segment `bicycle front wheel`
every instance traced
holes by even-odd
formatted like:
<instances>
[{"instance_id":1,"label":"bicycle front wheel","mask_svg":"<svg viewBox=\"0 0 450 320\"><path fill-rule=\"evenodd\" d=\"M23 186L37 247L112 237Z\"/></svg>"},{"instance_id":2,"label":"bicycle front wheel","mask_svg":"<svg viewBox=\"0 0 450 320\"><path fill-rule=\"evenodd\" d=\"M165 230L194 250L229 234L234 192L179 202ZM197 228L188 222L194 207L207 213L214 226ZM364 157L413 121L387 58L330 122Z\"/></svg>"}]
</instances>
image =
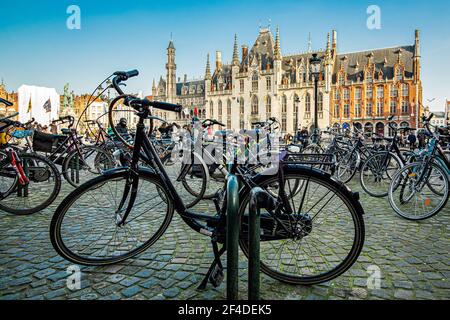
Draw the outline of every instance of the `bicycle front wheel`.
<instances>
[{"instance_id":1,"label":"bicycle front wheel","mask_svg":"<svg viewBox=\"0 0 450 320\"><path fill-rule=\"evenodd\" d=\"M129 196L125 199L124 205L120 207L128 177L128 172L124 171L112 174L100 176L82 185L66 197L57 209L52 219L50 229L50 236L53 247L64 258L72 262L83 265L103 265L114 264L140 254L155 243L163 234L169 225L173 216L174 209L173 204L159 180L151 174L140 171L139 182L136 200L128 217L123 225L120 223L128 206Z\"/></svg>"},{"instance_id":2,"label":"bicycle front wheel","mask_svg":"<svg viewBox=\"0 0 450 320\"><path fill-rule=\"evenodd\" d=\"M389 201L391 206L397 214L406 219L411 220L423 220L432 217L441 211L445 206L448 200L449 194L449 181L446 173L440 166L432 162L426 164L422 162L418 162L410 164L399 170L393 178L389 188Z\"/></svg>"},{"instance_id":3,"label":"bicycle front wheel","mask_svg":"<svg viewBox=\"0 0 450 320\"><path fill-rule=\"evenodd\" d=\"M269 276L280 281L294 284L309 285L325 282L334 279L350 268L356 261L363 247L365 231L363 217L363 210L360 204L342 184L332 180L326 175L314 170L298 169L286 173L284 177L285 192L291 195L289 202L293 213L289 214L285 213L285 205L280 203L280 212L269 212L261 209L261 248L260 252L261 270ZM249 194L243 200L240 207L241 225L241 236L240 245L247 258L249 255L248 240L248 220ZM267 177L257 182L258 186L264 189L273 195L277 195L279 190L278 177ZM300 188L299 192L293 192L293 188Z\"/></svg>"}]
</instances>

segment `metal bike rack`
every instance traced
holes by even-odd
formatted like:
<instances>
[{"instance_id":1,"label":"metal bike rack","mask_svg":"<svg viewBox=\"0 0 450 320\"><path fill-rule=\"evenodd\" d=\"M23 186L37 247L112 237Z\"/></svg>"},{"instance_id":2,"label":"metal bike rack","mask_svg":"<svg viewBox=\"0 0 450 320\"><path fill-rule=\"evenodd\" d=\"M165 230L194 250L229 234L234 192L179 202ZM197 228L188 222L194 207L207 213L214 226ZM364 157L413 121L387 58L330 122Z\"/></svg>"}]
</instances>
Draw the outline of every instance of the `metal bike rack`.
<instances>
[{"instance_id":1,"label":"metal bike rack","mask_svg":"<svg viewBox=\"0 0 450 320\"><path fill-rule=\"evenodd\" d=\"M227 258L227 300L238 300L238 270L239 260L238 256L239 244L239 234L240 230L239 225L239 185L237 177L232 174L228 177L227 190L227 234L226 238Z\"/></svg>"},{"instance_id":2,"label":"metal bike rack","mask_svg":"<svg viewBox=\"0 0 450 320\"><path fill-rule=\"evenodd\" d=\"M261 233L260 228L260 209L274 210L276 205L276 201L269 193L258 187L251 190L249 206L249 254L248 277L248 299L252 301L260 300L260 237ZM230 175L227 187L227 300L238 300L238 269L239 263L238 258L240 225L239 222L239 194L238 181L235 175Z\"/></svg>"}]
</instances>

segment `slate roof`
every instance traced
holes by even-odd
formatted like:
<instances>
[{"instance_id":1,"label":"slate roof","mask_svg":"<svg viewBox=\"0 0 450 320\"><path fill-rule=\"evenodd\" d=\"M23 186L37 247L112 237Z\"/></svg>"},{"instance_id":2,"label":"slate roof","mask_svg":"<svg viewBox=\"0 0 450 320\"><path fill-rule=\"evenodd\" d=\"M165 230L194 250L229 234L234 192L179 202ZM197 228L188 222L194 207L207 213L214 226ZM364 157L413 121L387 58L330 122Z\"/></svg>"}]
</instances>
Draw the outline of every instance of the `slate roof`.
<instances>
[{"instance_id":1,"label":"slate roof","mask_svg":"<svg viewBox=\"0 0 450 320\"><path fill-rule=\"evenodd\" d=\"M351 53L347 53L339 54L335 64L333 81L336 82L336 75L339 71L342 65L344 65L344 69L348 76L347 79L350 81L357 81L358 74L363 81L364 77L364 68L367 64L371 55L373 55L373 61L375 65L376 73L381 70L383 74L383 79L387 78L390 79L394 78L394 67L398 60L399 52L401 52L400 60L405 67L405 77L413 77L413 68L414 46L400 46L391 48L371 50Z\"/></svg>"},{"instance_id":2,"label":"slate roof","mask_svg":"<svg viewBox=\"0 0 450 320\"><path fill-rule=\"evenodd\" d=\"M187 96L188 95L204 95L205 88L205 84L204 80L191 80L193 81L181 82L177 83L176 86L176 94L177 96L181 96L183 87L186 86L190 89L193 85L195 87L195 91L193 94L189 93L190 92L189 90ZM197 91L199 90L199 86L201 86L201 92Z\"/></svg>"}]
</instances>

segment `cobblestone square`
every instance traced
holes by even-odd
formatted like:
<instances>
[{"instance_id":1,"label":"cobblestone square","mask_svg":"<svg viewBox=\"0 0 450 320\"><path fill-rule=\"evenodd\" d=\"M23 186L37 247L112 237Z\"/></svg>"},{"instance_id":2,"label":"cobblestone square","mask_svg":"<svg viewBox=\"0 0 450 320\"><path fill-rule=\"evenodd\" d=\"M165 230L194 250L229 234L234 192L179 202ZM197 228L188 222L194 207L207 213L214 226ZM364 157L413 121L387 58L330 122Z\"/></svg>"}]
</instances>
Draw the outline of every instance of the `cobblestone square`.
<instances>
[{"instance_id":1,"label":"cobblestone square","mask_svg":"<svg viewBox=\"0 0 450 320\"><path fill-rule=\"evenodd\" d=\"M204 292L196 290L214 257L208 238L191 231L176 215L165 235L151 248L136 258L120 264L104 267L81 267L81 289L72 291L67 286L67 269L71 264L58 256L52 247L49 238L49 223L54 210L65 195L72 189L64 183L63 190L55 203L40 214L22 217L0 212L0 299L6 300L21 299L41 300L48 299L114 300L119 299L224 299L226 290L225 283L214 289L210 284ZM357 263L342 276L328 283L308 287L287 285L262 275L261 295L263 299L297 300L334 299L450 299L450 270L449 205L439 214L433 218L422 222L410 222L399 217L390 209L387 199L374 199L364 194L358 185L352 184L353 189L361 192L361 201L365 209L366 239L363 251ZM240 259L240 297L246 298L247 261L242 254ZM368 289L369 277L378 267L381 274L380 289ZM200 212L206 208L212 211L212 204L200 203L198 207Z\"/></svg>"}]
</instances>

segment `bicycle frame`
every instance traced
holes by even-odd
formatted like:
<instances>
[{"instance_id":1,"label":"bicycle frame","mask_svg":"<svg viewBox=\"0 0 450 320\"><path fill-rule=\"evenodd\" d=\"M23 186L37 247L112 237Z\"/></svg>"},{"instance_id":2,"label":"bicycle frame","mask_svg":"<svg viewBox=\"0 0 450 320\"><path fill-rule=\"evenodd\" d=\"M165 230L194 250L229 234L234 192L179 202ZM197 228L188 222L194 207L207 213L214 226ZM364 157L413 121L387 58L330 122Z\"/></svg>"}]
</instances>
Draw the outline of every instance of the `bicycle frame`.
<instances>
[{"instance_id":1,"label":"bicycle frame","mask_svg":"<svg viewBox=\"0 0 450 320\"><path fill-rule=\"evenodd\" d=\"M196 220L204 221L209 225L216 226L221 222L226 222L222 216L216 217L190 212L179 195L165 170L160 158L155 148L145 132L144 120L149 116L149 110L144 110L139 116L133 151L132 159L129 172L129 177L126 184L123 197L119 207L118 211L122 210L129 195L130 199L125 213L123 217L121 223L125 223L127 217L131 211L137 194L137 186L139 182L139 176L137 173L139 169L139 160L141 160L152 168L155 172L164 188L168 193L170 198L173 202L176 211L187 225L197 232L210 236L213 233Z\"/></svg>"}]
</instances>

